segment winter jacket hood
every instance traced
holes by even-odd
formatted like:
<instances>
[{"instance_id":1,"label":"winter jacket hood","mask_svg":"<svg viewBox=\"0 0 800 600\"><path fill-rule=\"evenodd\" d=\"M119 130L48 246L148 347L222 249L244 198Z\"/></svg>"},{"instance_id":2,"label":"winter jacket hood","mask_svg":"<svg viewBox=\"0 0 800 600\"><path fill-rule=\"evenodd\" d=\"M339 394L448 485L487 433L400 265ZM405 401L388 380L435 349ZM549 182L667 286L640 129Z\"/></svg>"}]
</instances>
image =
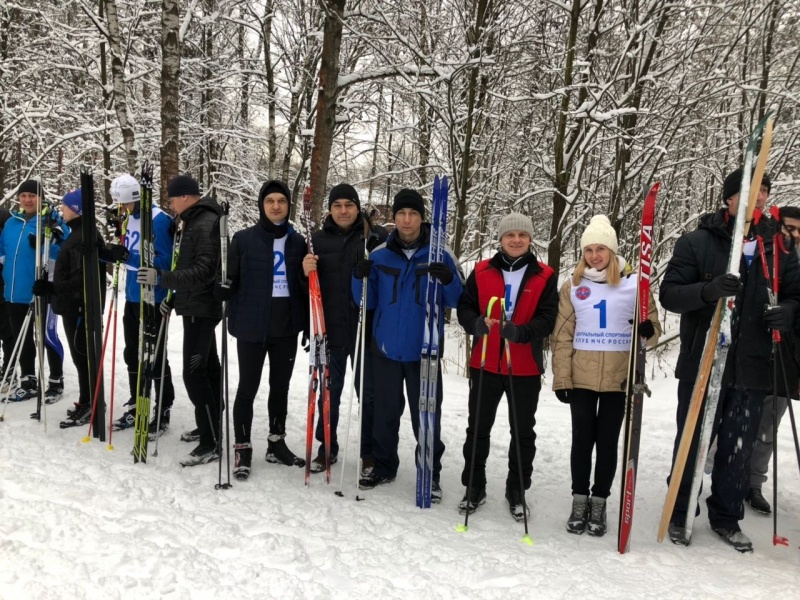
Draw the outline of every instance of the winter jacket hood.
<instances>
[{"instance_id":1,"label":"winter jacket hood","mask_svg":"<svg viewBox=\"0 0 800 600\"><path fill-rule=\"evenodd\" d=\"M259 222L263 224L270 222L266 215L265 216L263 205L264 199L268 194L270 188L279 188L272 191L280 191L287 199L289 205L291 208L291 192L285 182L273 179L265 182L261 187L258 197L258 203L257 205L259 217Z\"/></svg>"}]
</instances>

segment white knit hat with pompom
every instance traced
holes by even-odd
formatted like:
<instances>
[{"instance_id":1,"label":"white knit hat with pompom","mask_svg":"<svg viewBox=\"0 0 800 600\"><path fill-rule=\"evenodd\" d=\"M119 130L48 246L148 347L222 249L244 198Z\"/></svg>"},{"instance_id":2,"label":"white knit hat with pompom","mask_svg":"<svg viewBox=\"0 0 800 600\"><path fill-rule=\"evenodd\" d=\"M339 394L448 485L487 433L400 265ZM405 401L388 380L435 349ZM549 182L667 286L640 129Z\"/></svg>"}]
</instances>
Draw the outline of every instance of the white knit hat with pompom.
<instances>
[{"instance_id":1,"label":"white knit hat with pompom","mask_svg":"<svg viewBox=\"0 0 800 600\"><path fill-rule=\"evenodd\" d=\"M602 244L616 254L618 250L618 242L616 233L607 216L603 215L594 215L581 237L581 252L589 245L596 244Z\"/></svg>"}]
</instances>

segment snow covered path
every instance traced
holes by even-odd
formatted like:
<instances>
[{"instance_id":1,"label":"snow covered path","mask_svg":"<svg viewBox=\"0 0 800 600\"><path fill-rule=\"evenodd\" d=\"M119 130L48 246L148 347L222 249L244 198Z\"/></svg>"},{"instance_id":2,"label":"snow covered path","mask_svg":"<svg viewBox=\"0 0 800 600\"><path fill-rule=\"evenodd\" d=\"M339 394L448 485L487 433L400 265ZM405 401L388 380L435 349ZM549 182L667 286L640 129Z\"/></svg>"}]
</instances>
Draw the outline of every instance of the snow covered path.
<instances>
[{"instance_id":1,"label":"snow covered path","mask_svg":"<svg viewBox=\"0 0 800 600\"><path fill-rule=\"evenodd\" d=\"M470 520L469 532L457 533L454 526L463 521L456 508L464 489L460 486L461 452L466 424L467 381L460 376L445 374L443 436L447 449L443 461L444 503L424 512L414 507L413 441L407 416L401 431L401 468L396 482L361 494L365 501L354 502L354 465L348 463L343 498L336 497L342 460L334 468L334 484L326 487L323 474L315 476L309 489L303 486L303 470L266 463L266 379L256 404L254 466L250 480L216 492L217 464L184 469L177 463L192 447L179 441L179 432L193 428L191 407L179 376L175 378L177 398L170 431L159 442L159 457L134 467L130 454L132 431L115 433L113 452L100 442L81 443L87 429L59 430L58 424L71 400L47 407L48 430L28 419L31 403L10 404L0 431L0 597L5 598L279 598L611 598L789 598L800 589L800 483L787 420L780 432L780 533L790 538L790 548L772 546L772 520L747 510L742 529L754 540L755 554L742 556L723 544L709 528L705 513L697 520L693 544L687 548L655 543L674 433L675 381L663 375L650 383L654 396L646 401L632 553L622 556L616 553L618 486L609 500L609 533L601 539L567 534L564 527L571 503L569 469L570 410L544 390L537 414L537 447L533 487L528 497L533 512L530 527L535 546L521 544L522 526L511 519L503 496L509 436L506 406L501 406L495 426L489 467L488 502ZM292 384L287 442L296 454L304 453L306 361L301 352ZM180 327L171 327L170 349L174 372L179 371ZM231 344L231 399L237 382L235 344ZM116 414L124 400L124 377L118 370ZM77 388L72 365L66 362L68 392ZM764 491L771 499L771 480Z\"/></svg>"}]
</instances>

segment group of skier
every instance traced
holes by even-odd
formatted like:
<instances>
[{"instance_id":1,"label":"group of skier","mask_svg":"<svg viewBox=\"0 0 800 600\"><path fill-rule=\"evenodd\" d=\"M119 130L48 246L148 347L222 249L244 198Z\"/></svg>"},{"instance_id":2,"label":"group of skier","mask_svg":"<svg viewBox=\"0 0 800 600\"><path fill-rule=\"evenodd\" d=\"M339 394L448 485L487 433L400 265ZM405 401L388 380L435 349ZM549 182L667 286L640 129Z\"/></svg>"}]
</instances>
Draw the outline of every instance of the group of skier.
<instances>
[{"instance_id":1,"label":"group of skier","mask_svg":"<svg viewBox=\"0 0 800 600\"><path fill-rule=\"evenodd\" d=\"M491 431L501 397L508 398L511 439L504 495L513 518L524 521L530 513L524 492L531 487L536 449L535 416L545 368L544 349L551 340L553 388L559 401L569 404L572 421L571 455L572 509L565 526L570 533L603 536L607 530L606 504L617 468L619 437L626 410L626 384L631 377L629 356L635 334L654 346L662 331L652 296L644 318L634 324L638 277L629 258L619 254L617 234L606 215L594 215L580 238L581 258L558 292L558 274L533 254L534 226L529 216L507 213L496 226L497 253L477 263L466 281L456 257L448 251L431 260L432 232L424 199L415 189L401 189L392 200L393 232L370 222L352 185L338 184L329 191L327 216L308 244L289 221L293 196L284 181L265 181L257 197L258 222L232 235L223 278L220 272L220 205L202 194L197 180L183 174L166 186L174 219L157 207L152 207L154 262L142 266L140 182L126 174L111 181L111 196L126 215L118 243L105 244L97 233L102 272L107 262L125 264L124 358L130 378L130 408L114 423L117 430L136 424L142 319L167 319L173 310L183 319L182 377L194 409L196 428L181 437L198 444L182 464L186 467L220 459L221 367L214 334L226 303L228 331L237 341L239 381L233 404L234 476L245 481L253 468L253 412L265 362L269 358L267 461L290 466L306 466L285 444L289 389L300 337L304 346L309 338L309 275L317 271L327 331L330 402L330 438L327 454L322 416L315 427L319 448L308 469L319 474L338 461L339 410L348 360L355 371L362 411L360 489L391 483L398 473L400 422L407 401L415 440L420 428L421 360L428 280L441 285L441 307L457 309L458 322L474 340L469 359L469 412L463 454L461 513L469 515L485 503ZM787 400L797 396L797 372L792 335L800 292L800 274L792 240L800 237L800 210L783 214L784 237L776 236L781 224L766 213L752 226L738 277L726 272L742 169L725 178L721 209L702 218L698 229L679 238L660 287L661 305L681 315L676 454L714 305L719 298L736 296L733 336L715 427L716 448L708 508L712 529L740 552L753 549L739 527L745 500L762 513L771 511L760 491L771 452L771 423L783 414ZM6 374L17 371L9 361L16 338L23 340L19 354L19 388L8 400L24 400L38 395L29 313L33 295L47 299L62 320L78 375L79 395L67 418L72 425L89 422L93 387L87 370L79 220L86 200L78 189L63 196L60 214L43 204L44 194L38 182L26 181L17 189L20 211L0 216L5 306L0 304L0 327ZM175 393L167 358L152 381L157 394L149 434L153 440L168 429ZM432 433L431 503L442 501L441 383L435 388L436 416ZM668 530L673 543L690 543L683 526L697 499L690 498L690 474L685 474ZM783 331L789 386L780 385L778 411L771 411L773 330ZM55 265L44 278L34 271L37 219L48 220L48 230L59 232L44 242ZM143 317L140 313L140 286L153 286L161 314ZM780 284L776 302L770 303L768 278L778 264ZM765 176L757 207L763 211L772 185ZM61 369L51 364L51 385L61 385ZM368 348L362 360L358 352L359 330ZM748 468L754 447L758 449L752 475ZM759 420L766 405L765 424L757 438Z\"/></svg>"}]
</instances>

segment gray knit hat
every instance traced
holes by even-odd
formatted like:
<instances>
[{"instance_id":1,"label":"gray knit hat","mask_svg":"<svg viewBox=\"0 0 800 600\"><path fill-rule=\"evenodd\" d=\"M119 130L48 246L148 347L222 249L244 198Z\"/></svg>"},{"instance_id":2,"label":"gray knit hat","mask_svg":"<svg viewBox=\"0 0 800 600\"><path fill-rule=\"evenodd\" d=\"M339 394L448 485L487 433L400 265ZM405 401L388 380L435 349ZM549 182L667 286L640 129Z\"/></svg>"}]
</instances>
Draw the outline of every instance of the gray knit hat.
<instances>
[{"instance_id":1,"label":"gray knit hat","mask_svg":"<svg viewBox=\"0 0 800 600\"><path fill-rule=\"evenodd\" d=\"M528 234L532 240L534 236L532 220L528 217L519 213L509 213L502 218L498 224L497 231L498 241L507 233L513 231L522 231Z\"/></svg>"},{"instance_id":2,"label":"gray knit hat","mask_svg":"<svg viewBox=\"0 0 800 600\"><path fill-rule=\"evenodd\" d=\"M603 215L594 215L581 236L581 252L587 246L593 244L602 244L616 254L618 251L618 244L617 235L607 216Z\"/></svg>"}]
</instances>

